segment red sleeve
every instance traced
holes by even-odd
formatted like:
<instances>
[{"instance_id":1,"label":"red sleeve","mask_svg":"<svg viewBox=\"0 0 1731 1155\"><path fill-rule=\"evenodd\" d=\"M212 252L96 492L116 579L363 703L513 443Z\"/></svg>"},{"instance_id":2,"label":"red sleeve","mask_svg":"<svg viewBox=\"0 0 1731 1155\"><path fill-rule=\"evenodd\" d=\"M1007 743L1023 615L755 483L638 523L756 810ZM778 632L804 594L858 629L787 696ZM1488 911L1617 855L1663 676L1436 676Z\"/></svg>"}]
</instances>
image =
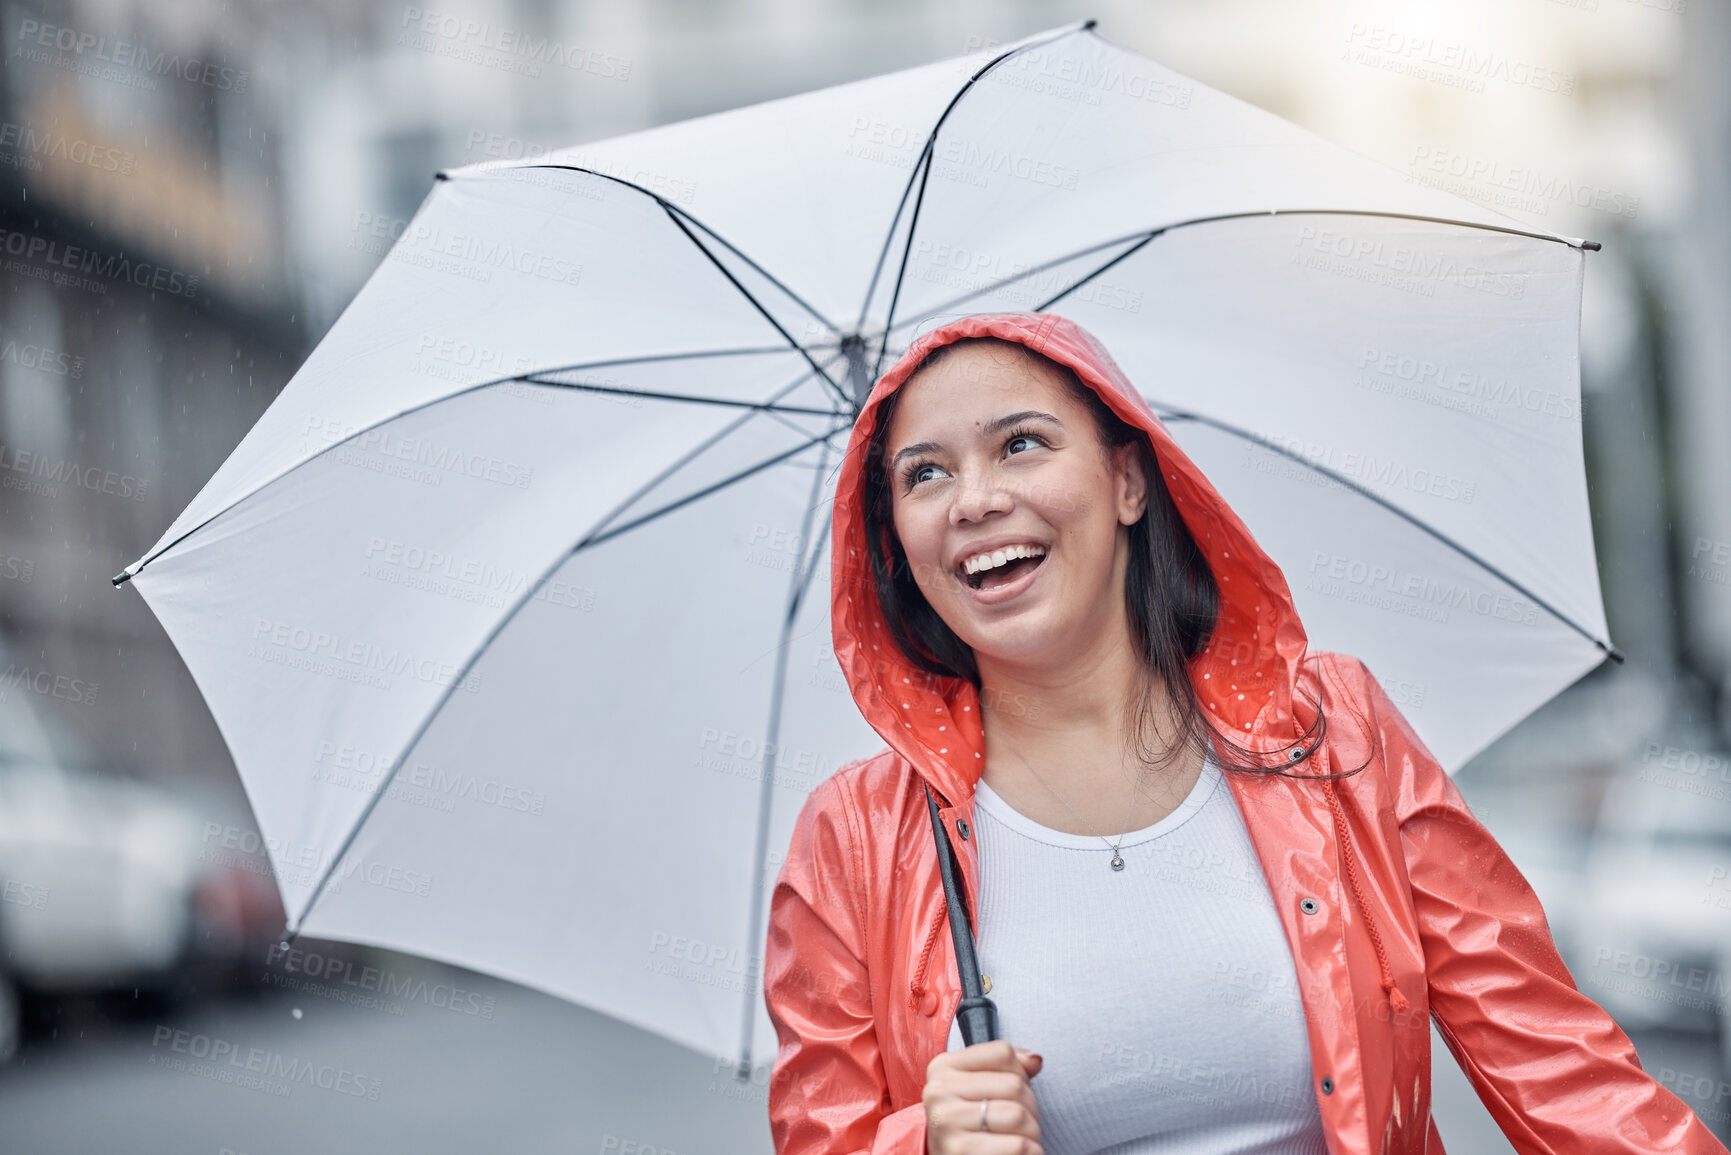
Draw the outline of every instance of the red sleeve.
<instances>
[{"instance_id":1,"label":"red sleeve","mask_svg":"<svg viewBox=\"0 0 1731 1155\"><path fill-rule=\"evenodd\" d=\"M869 976L865 963L866 892L852 813L835 776L813 790L797 819L789 850L772 894L765 965L765 1000L780 1043L767 1095L772 1137L776 1155L835 1155L870 1152L874 1155L923 1155L926 1148L926 1121L922 1102L891 1112L877 1038Z\"/></svg>"},{"instance_id":2,"label":"red sleeve","mask_svg":"<svg viewBox=\"0 0 1731 1155\"><path fill-rule=\"evenodd\" d=\"M1456 787L1363 663L1358 661L1371 731L1383 745L1426 963L1431 1011L1444 1041L1509 1141L1523 1155L1657 1152L1726 1155L1726 1149L1687 1105L1643 1070L1632 1043L1604 1009L1579 991L1554 944L1544 912L1532 888L1488 830L1475 818Z\"/></svg>"}]
</instances>

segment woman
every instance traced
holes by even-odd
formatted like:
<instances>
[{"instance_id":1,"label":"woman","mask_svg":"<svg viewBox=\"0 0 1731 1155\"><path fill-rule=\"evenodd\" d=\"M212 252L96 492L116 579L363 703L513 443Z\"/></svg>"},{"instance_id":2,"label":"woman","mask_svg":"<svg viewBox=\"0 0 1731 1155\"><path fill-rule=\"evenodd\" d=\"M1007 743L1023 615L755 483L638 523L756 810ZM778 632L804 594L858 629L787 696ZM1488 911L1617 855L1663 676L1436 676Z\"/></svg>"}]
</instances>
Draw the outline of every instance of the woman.
<instances>
[{"instance_id":1,"label":"woman","mask_svg":"<svg viewBox=\"0 0 1731 1155\"><path fill-rule=\"evenodd\" d=\"M781 1042L768 1099L776 1151L934 1153L1125 1151L1401 1153L1443 1150L1429 1112L1430 1016L1507 1136L1521 1152L1726 1151L1683 1103L1642 1071L1627 1036L1569 978L1534 894L1362 662L1340 653L1310 653L1283 576L1094 340L1054 314L967 317L924 336L877 383L854 426L834 501L832 616L835 653L859 707L890 748L841 769L807 798L772 897L764 995ZM957 859L1002 1037L964 1048L953 1022L960 991L926 802L932 791Z\"/></svg>"}]
</instances>

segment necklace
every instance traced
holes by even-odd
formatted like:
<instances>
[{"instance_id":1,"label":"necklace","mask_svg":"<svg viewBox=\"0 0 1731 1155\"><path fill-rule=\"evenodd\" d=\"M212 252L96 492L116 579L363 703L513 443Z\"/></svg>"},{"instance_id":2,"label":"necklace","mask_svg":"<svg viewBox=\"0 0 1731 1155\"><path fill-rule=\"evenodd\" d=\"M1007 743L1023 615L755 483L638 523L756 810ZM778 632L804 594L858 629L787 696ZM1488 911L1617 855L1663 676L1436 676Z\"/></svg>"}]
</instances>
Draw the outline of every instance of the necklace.
<instances>
[{"instance_id":1,"label":"necklace","mask_svg":"<svg viewBox=\"0 0 1731 1155\"><path fill-rule=\"evenodd\" d=\"M1113 871L1123 871L1125 864L1119 849L1123 840L1129 832L1129 821L1148 767L1143 765L1131 795L1130 806L1126 812L1123 832L1116 843L1105 838L1092 823L1075 811L1063 797L1045 781L1006 736L1005 741L1016 755L1043 786L1050 792L1075 816L1107 844L1114 854L1109 862Z\"/></svg>"}]
</instances>

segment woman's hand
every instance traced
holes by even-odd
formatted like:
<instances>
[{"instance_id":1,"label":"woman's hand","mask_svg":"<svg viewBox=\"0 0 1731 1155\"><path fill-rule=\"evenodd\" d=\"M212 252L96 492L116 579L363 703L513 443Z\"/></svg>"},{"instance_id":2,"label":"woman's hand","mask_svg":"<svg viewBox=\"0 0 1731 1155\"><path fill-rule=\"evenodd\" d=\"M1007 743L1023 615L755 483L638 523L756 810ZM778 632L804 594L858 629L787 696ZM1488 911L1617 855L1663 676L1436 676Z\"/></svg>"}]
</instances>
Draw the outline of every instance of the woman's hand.
<instances>
[{"instance_id":1,"label":"woman's hand","mask_svg":"<svg viewBox=\"0 0 1731 1155\"><path fill-rule=\"evenodd\" d=\"M1042 1155L1037 1104L1029 1081L1042 1067L1041 1056L1000 1039L941 1053L929 1063L923 1097L926 1115L928 1155ZM988 1100L985 1131L981 1131L981 1100Z\"/></svg>"}]
</instances>

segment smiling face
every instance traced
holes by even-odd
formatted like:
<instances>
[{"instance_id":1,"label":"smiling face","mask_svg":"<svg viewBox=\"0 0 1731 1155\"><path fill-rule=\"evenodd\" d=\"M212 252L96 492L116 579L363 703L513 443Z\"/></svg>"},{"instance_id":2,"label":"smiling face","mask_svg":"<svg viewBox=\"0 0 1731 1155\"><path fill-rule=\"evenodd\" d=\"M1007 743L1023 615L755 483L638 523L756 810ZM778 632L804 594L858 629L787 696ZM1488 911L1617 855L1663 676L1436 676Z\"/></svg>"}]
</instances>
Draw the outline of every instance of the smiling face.
<instances>
[{"instance_id":1,"label":"smiling face","mask_svg":"<svg viewBox=\"0 0 1731 1155\"><path fill-rule=\"evenodd\" d=\"M1090 410L1070 394L1062 369L1018 345L992 341L962 343L902 384L886 438L894 526L916 584L937 614L980 659L1060 662L1069 653L1100 644L1110 629L1123 629L1129 527L1143 514L1146 490L1133 445L1110 452L1102 445Z\"/></svg>"}]
</instances>

